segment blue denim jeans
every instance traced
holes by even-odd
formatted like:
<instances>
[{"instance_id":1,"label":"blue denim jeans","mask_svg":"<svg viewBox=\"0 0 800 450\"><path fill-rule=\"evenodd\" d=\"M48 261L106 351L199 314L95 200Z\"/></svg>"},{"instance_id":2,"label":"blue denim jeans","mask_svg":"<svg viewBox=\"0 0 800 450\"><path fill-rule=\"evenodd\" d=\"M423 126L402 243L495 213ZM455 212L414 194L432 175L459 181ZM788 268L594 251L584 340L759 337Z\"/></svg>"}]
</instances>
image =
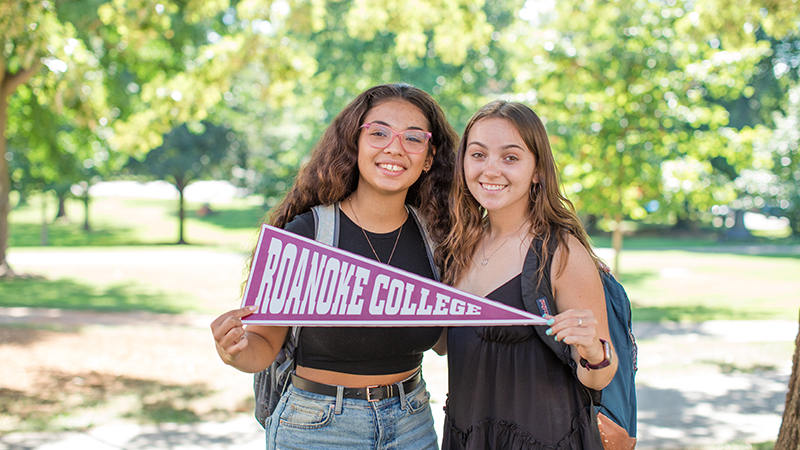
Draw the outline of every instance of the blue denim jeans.
<instances>
[{"instance_id":1,"label":"blue denim jeans","mask_svg":"<svg viewBox=\"0 0 800 450\"><path fill-rule=\"evenodd\" d=\"M426 391L426 382L422 381L412 392L404 393L401 386L401 395L373 402L356 399L338 398L305 391L290 385L286 390L272 415L267 420L267 450L325 450L330 449L363 450L438 450L438 441L429 404L430 394Z\"/></svg>"}]
</instances>

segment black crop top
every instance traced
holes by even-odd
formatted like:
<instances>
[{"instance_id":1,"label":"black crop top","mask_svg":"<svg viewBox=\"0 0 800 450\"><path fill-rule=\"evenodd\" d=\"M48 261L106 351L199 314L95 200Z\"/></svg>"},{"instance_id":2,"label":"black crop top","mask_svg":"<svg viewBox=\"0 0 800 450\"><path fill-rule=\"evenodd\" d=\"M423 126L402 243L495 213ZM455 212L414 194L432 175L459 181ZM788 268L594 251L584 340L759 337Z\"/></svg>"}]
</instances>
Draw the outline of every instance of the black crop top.
<instances>
[{"instance_id":1,"label":"black crop top","mask_svg":"<svg viewBox=\"0 0 800 450\"><path fill-rule=\"evenodd\" d=\"M303 327L300 333L299 346L297 353L297 364L305 367L361 375L382 375L400 373L417 368L422 362L423 353L434 346L440 336L442 328L424 327ZM427 256L423 239L411 214L404 224L390 265L432 279L433 273ZM361 229L343 213L339 212L340 221L339 248L375 260L374 255ZM384 234L365 232L382 262L388 261L397 237L396 231ZM311 239L315 239L315 226L313 213L309 212L298 216L286 226L286 230Z\"/></svg>"}]
</instances>

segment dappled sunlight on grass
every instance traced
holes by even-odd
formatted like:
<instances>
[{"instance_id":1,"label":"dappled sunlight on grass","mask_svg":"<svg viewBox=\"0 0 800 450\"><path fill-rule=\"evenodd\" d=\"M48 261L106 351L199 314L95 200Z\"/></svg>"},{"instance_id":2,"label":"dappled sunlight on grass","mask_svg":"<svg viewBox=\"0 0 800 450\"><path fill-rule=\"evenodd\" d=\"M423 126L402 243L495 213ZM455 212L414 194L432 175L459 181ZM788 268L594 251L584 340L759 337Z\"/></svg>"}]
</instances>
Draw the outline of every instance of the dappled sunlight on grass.
<instances>
[{"instance_id":1,"label":"dappled sunlight on grass","mask_svg":"<svg viewBox=\"0 0 800 450\"><path fill-rule=\"evenodd\" d=\"M134 282L128 282L101 287L93 284L86 284L68 279L50 280L39 278L26 278L0 281L0 306L9 307L58 308L67 309L88 309L102 311L146 311L162 313L180 313L193 309L194 303L187 300L185 295L162 292Z\"/></svg>"},{"instance_id":2,"label":"dappled sunlight on grass","mask_svg":"<svg viewBox=\"0 0 800 450\"><path fill-rule=\"evenodd\" d=\"M160 380L139 379L98 372L76 373L50 371L38 374L35 392L0 388L0 396L7 400L0 405L0 433L12 431L54 431L86 428L123 419L131 420L141 423L191 423L202 419L201 413L195 410L192 403L213 393L210 387L203 384L178 385L164 383Z\"/></svg>"},{"instance_id":3,"label":"dappled sunlight on grass","mask_svg":"<svg viewBox=\"0 0 800 450\"><path fill-rule=\"evenodd\" d=\"M634 304L632 311L633 321L650 321L659 322L663 321L684 322L701 322L709 320L752 320L785 318L783 310L775 308L771 309L758 309L754 310L739 308L735 305L729 308L721 307L712 307L692 305L670 306L638 306Z\"/></svg>"},{"instance_id":4,"label":"dappled sunlight on grass","mask_svg":"<svg viewBox=\"0 0 800 450\"><path fill-rule=\"evenodd\" d=\"M622 254L622 274L619 278L627 291L633 306L633 319L639 321L700 321L716 319L774 319L797 320L797 300L800 296L800 259L796 255L770 256L737 255L688 251L670 250L666 251L629 251Z\"/></svg>"},{"instance_id":5,"label":"dappled sunlight on grass","mask_svg":"<svg viewBox=\"0 0 800 450\"><path fill-rule=\"evenodd\" d=\"M47 241L49 246L91 246L173 244L177 242L179 222L177 216L178 204L176 200L113 198L98 198L92 200L90 207L90 231L83 231L83 205L75 200L67 201L67 219L47 224ZM261 220L266 213L259 204L244 200L224 205L210 205L213 213L202 216L197 213L204 204L189 202L185 203L186 213L184 237L191 244L223 246L237 250L246 246L257 232ZM20 206L11 212L10 219L12 228L9 238L9 247L40 247L42 230L40 204L37 199L31 199L29 204ZM52 204L45 216L50 220L56 214Z\"/></svg>"}]
</instances>

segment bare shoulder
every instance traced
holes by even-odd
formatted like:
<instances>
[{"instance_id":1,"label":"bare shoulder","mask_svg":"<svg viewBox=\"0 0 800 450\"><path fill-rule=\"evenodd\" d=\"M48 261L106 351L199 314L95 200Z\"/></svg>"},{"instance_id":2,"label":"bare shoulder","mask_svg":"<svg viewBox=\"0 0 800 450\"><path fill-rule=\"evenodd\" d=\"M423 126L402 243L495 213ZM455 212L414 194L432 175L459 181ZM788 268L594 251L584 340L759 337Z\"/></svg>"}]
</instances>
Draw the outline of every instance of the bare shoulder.
<instances>
[{"instance_id":1,"label":"bare shoulder","mask_svg":"<svg viewBox=\"0 0 800 450\"><path fill-rule=\"evenodd\" d=\"M597 272L597 264L586 249L577 238L570 234L567 235L567 250L562 246L557 247L553 257L554 278L558 278L566 274L562 272L581 272L588 271ZM566 263L563 271L559 269L566 258Z\"/></svg>"},{"instance_id":2,"label":"bare shoulder","mask_svg":"<svg viewBox=\"0 0 800 450\"><path fill-rule=\"evenodd\" d=\"M574 308L587 308L594 303L603 301L603 289L596 262L579 240L572 235L568 235L566 249L561 246L557 248L553 258L551 280L559 311Z\"/></svg>"}]
</instances>

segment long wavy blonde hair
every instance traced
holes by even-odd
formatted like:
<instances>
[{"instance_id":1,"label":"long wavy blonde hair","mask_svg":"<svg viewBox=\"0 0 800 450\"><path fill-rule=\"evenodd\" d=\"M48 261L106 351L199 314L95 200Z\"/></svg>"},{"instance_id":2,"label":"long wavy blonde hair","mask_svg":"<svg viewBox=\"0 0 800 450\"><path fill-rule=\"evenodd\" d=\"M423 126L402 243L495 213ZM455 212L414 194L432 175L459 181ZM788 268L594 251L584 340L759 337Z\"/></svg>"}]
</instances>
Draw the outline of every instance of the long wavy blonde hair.
<instances>
[{"instance_id":1,"label":"long wavy blonde hair","mask_svg":"<svg viewBox=\"0 0 800 450\"><path fill-rule=\"evenodd\" d=\"M484 235L488 219L485 210L471 194L467 186L464 171L464 163L468 138L472 127L481 120L492 118L504 119L514 126L528 149L534 155L539 181L530 187L527 217L531 223L530 234L543 240L538 276L540 281L552 255L551 242L554 238L566 253L561 262L559 271L565 267L568 258L567 233L576 237L599 265L600 260L592 250L590 240L575 211L574 206L562 192L558 172L544 125L534 111L524 104L499 100L489 103L479 110L467 124L456 155L455 174L450 198L452 229L439 248L437 255L444 268L443 282L453 285L458 284L471 266L474 252Z\"/></svg>"}]
</instances>

